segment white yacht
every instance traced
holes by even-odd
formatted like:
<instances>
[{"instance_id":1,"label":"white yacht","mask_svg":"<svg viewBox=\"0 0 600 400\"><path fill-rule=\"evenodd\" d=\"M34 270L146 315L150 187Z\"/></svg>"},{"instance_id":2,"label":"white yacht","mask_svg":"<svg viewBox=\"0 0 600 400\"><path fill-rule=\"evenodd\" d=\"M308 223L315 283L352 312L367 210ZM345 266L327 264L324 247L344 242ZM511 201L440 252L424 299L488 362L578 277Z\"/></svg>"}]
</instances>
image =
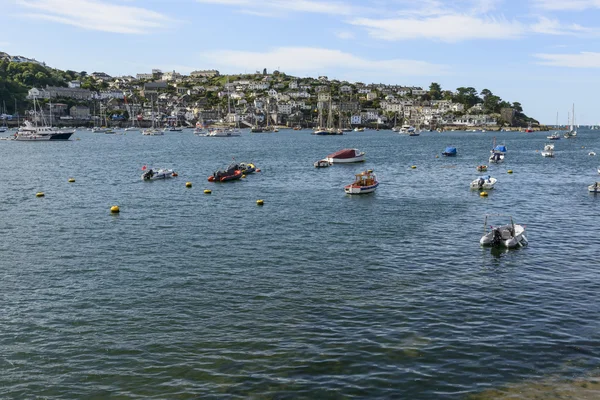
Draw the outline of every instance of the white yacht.
<instances>
[{"instance_id":1,"label":"white yacht","mask_svg":"<svg viewBox=\"0 0 600 400\"><path fill-rule=\"evenodd\" d=\"M470 189L475 190L489 190L493 189L497 181L497 179L489 176L481 176L470 183Z\"/></svg>"},{"instance_id":2,"label":"white yacht","mask_svg":"<svg viewBox=\"0 0 600 400\"><path fill-rule=\"evenodd\" d=\"M234 137L241 136L241 132L237 129L225 128L213 128L215 129L212 129L208 132L207 136L214 137Z\"/></svg>"},{"instance_id":3,"label":"white yacht","mask_svg":"<svg viewBox=\"0 0 600 400\"><path fill-rule=\"evenodd\" d=\"M18 130L15 134L15 140L22 141L38 141L61 140L68 140L76 130L72 129L59 129L49 126L43 126L39 127L34 125L29 121L25 121L25 125Z\"/></svg>"}]
</instances>

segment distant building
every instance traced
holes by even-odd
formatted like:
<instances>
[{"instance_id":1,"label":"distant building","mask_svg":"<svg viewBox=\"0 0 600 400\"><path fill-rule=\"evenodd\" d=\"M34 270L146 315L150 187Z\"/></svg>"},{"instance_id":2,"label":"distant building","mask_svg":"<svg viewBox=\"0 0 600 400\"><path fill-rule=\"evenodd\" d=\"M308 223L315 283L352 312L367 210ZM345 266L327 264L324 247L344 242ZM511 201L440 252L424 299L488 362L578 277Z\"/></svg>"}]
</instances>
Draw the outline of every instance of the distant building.
<instances>
[{"instance_id":1,"label":"distant building","mask_svg":"<svg viewBox=\"0 0 600 400\"><path fill-rule=\"evenodd\" d=\"M135 75L138 80L150 80L154 78L154 75L150 73L140 73Z\"/></svg>"},{"instance_id":2,"label":"distant building","mask_svg":"<svg viewBox=\"0 0 600 400\"><path fill-rule=\"evenodd\" d=\"M92 92L87 89L76 88L54 87L48 86L44 89L33 88L29 90L27 98L31 99L34 97L46 99L57 98L57 97L70 98L81 100L90 100L92 97Z\"/></svg>"},{"instance_id":3,"label":"distant building","mask_svg":"<svg viewBox=\"0 0 600 400\"><path fill-rule=\"evenodd\" d=\"M81 86L81 82L79 81L72 81L68 83L68 87L71 88L80 88Z\"/></svg>"},{"instance_id":4,"label":"distant building","mask_svg":"<svg viewBox=\"0 0 600 400\"><path fill-rule=\"evenodd\" d=\"M89 119L90 117L90 111L89 107L83 106L72 106L70 109L70 116L74 118L75 119Z\"/></svg>"},{"instance_id":5,"label":"distant building","mask_svg":"<svg viewBox=\"0 0 600 400\"><path fill-rule=\"evenodd\" d=\"M190 73L190 76L195 78L202 77L212 78L213 77L219 76L220 74L218 70L198 70Z\"/></svg>"}]
</instances>

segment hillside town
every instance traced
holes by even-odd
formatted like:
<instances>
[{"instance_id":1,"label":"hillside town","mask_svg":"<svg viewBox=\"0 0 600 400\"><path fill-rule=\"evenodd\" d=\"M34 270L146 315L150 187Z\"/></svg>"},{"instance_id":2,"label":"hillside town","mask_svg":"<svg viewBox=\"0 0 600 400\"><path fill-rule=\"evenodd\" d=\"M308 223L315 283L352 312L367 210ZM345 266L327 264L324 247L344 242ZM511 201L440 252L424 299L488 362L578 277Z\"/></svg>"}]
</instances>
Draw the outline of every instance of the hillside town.
<instances>
[{"instance_id":1,"label":"hillside town","mask_svg":"<svg viewBox=\"0 0 600 400\"><path fill-rule=\"evenodd\" d=\"M525 116L520 104L503 101L486 88L479 93L473 87L462 87L453 91L443 90L439 84L433 82L428 88L406 85L371 84L330 79L326 76L297 78L276 70L270 72L265 69L252 74L224 75L215 69L197 70L187 75L178 72L154 69L131 76L114 77L102 72L88 72L61 71L53 85L27 84L26 71L13 75L29 87L26 97L26 105L20 108L14 95L13 114L31 112L30 105L34 98L43 103L44 113L59 125L99 125L124 126L132 122L146 127L152 124L188 126L218 124L235 125L239 127L268 126L286 126L313 127L327 124L343 127L373 127L389 128L394 126L409 125L425 129L475 128L494 129L538 125L536 121ZM46 65L35 60L4 54L4 70L21 71L15 64L29 64L36 68L50 70ZM5 112L12 107L10 99L4 106Z\"/></svg>"}]
</instances>

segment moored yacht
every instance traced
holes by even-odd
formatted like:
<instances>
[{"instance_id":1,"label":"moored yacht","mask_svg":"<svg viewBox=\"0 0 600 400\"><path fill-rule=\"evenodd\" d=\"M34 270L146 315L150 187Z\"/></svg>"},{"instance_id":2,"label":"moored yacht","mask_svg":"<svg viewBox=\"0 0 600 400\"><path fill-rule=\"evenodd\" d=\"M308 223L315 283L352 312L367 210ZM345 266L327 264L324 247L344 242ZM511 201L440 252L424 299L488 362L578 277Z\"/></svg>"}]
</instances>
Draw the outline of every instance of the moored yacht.
<instances>
[{"instance_id":1,"label":"moored yacht","mask_svg":"<svg viewBox=\"0 0 600 400\"><path fill-rule=\"evenodd\" d=\"M365 153L360 151L357 149L343 149L338 151L327 156L325 159L326 160L333 164L338 163L348 163L363 162L365 159Z\"/></svg>"},{"instance_id":2,"label":"moored yacht","mask_svg":"<svg viewBox=\"0 0 600 400\"><path fill-rule=\"evenodd\" d=\"M22 141L38 141L61 140L68 140L76 130L73 129L67 129L63 130L48 126L43 126L39 127L34 125L29 121L25 121L25 125L18 130L15 134L15 140Z\"/></svg>"}]
</instances>

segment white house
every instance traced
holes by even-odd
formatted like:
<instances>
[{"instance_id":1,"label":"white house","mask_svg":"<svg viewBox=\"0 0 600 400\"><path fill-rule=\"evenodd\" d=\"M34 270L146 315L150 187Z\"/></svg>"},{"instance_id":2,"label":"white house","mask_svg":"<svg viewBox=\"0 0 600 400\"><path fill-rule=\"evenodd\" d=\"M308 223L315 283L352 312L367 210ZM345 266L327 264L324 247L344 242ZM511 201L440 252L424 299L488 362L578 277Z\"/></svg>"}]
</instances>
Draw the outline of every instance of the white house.
<instances>
[{"instance_id":1,"label":"white house","mask_svg":"<svg viewBox=\"0 0 600 400\"><path fill-rule=\"evenodd\" d=\"M348 85L344 85L339 88L340 93L349 94L347 93L352 93L353 91L352 87Z\"/></svg>"},{"instance_id":2,"label":"white house","mask_svg":"<svg viewBox=\"0 0 600 400\"><path fill-rule=\"evenodd\" d=\"M354 125L358 125L362 124L362 119L361 115L352 115L351 118L351 124Z\"/></svg>"},{"instance_id":3,"label":"white house","mask_svg":"<svg viewBox=\"0 0 600 400\"><path fill-rule=\"evenodd\" d=\"M428 92L427 90L417 89L413 89L412 91L412 95L415 96L421 96L427 94Z\"/></svg>"},{"instance_id":4,"label":"white house","mask_svg":"<svg viewBox=\"0 0 600 400\"><path fill-rule=\"evenodd\" d=\"M377 93L375 92L369 92L366 97L367 101L371 101L376 99L377 97Z\"/></svg>"},{"instance_id":5,"label":"white house","mask_svg":"<svg viewBox=\"0 0 600 400\"><path fill-rule=\"evenodd\" d=\"M267 94L271 97L276 97L277 95L277 91L275 89L271 89L267 91Z\"/></svg>"},{"instance_id":6,"label":"white house","mask_svg":"<svg viewBox=\"0 0 600 400\"><path fill-rule=\"evenodd\" d=\"M296 81L291 81L289 84L289 89L298 89L298 82Z\"/></svg>"},{"instance_id":7,"label":"white house","mask_svg":"<svg viewBox=\"0 0 600 400\"><path fill-rule=\"evenodd\" d=\"M278 113L288 115L292 113L292 105L288 103L279 103L277 106Z\"/></svg>"}]
</instances>

